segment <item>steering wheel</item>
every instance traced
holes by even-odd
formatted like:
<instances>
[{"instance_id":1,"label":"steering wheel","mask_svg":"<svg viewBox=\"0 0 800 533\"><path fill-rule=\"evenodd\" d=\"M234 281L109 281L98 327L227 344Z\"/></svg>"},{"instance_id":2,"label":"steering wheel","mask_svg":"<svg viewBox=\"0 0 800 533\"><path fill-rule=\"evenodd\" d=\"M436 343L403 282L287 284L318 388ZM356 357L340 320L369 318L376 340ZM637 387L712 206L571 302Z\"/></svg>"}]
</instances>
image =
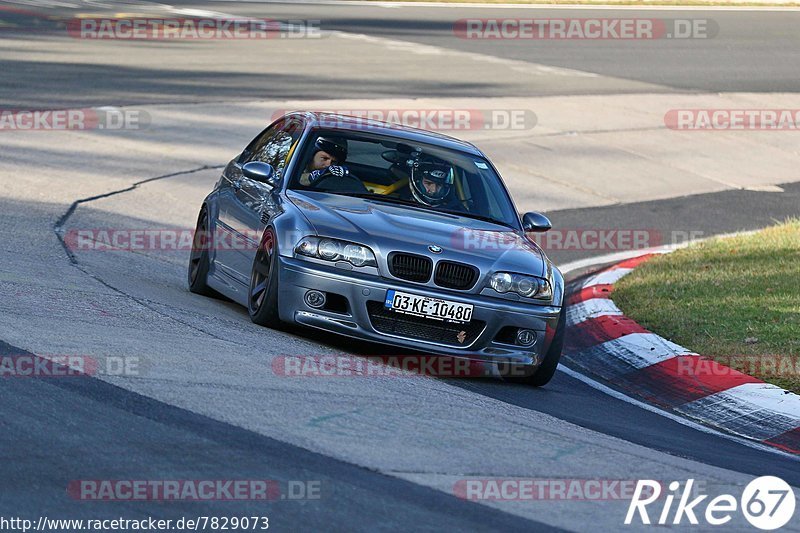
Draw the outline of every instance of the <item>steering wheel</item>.
<instances>
[{"instance_id":1,"label":"steering wheel","mask_svg":"<svg viewBox=\"0 0 800 533\"><path fill-rule=\"evenodd\" d=\"M325 191L330 191L367 193L369 191L359 178L349 173L342 176L336 175L327 170L317 180L314 184L314 187Z\"/></svg>"}]
</instances>

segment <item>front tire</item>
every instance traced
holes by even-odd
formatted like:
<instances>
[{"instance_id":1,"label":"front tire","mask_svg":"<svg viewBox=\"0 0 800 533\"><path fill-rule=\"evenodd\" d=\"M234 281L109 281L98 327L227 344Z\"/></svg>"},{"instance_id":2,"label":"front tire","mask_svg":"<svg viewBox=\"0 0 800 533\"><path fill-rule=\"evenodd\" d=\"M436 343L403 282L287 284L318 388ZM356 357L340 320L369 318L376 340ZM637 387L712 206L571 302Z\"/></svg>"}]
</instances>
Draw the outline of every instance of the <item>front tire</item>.
<instances>
[{"instance_id":1,"label":"front tire","mask_svg":"<svg viewBox=\"0 0 800 533\"><path fill-rule=\"evenodd\" d=\"M554 336L546 353L543 361L535 371L531 374L526 370L524 377L511 377L505 379L509 381L538 387L546 385L551 381L555 373L562 354L566 327L566 305L563 305L559 314L559 318Z\"/></svg>"},{"instance_id":2,"label":"front tire","mask_svg":"<svg viewBox=\"0 0 800 533\"><path fill-rule=\"evenodd\" d=\"M269 227L263 235L253 263L248 291L248 313L252 321L259 325L280 330L283 324L279 316L278 295L278 260L277 245L274 231Z\"/></svg>"},{"instance_id":3,"label":"front tire","mask_svg":"<svg viewBox=\"0 0 800 533\"><path fill-rule=\"evenodd\" d=\"M206 296L215 296L215 291L207 285L207 281L209 270L209 249L212 241L209 233L210 221L207 209L204 205L199 214L191 250L188 272L188 282L190 292Z\"/></svg>"}]
</instances>

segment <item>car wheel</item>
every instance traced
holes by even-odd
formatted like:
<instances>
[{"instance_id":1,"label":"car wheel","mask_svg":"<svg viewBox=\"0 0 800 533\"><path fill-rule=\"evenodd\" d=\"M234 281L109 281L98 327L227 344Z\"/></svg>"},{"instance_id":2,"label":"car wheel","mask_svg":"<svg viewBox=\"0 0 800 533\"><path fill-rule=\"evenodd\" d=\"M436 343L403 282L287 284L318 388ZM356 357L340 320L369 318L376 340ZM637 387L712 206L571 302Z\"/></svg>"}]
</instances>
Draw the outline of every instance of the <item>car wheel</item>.
<instances>
[{"instance_id":1,"label":"car wheel","mask_svg":"<svg viewBox=\"0 0 800 533\"><path fill-rule=\"evenodd\" d=\"M198 219L191 250L188 273L188 280L190 292L206 296L212 296L217 293L207 285L207 280L209 269L209 249L211 241L208 229L210 226L208 212L204 206L200 212Z\"/></svg>"},{"instance_id":2,"label":"car wheel","mask_svg":"<svg viewBox=\"0 0 800 533\"><path fill-rule=\"evenodd\" d=\"M282 323L279 317L278 298L278 272L277 245L274 231L269 227L263 235L253 263L248 293L248 313L253 322L260 325L280 330Z\"/></svg>"},{"instance_id":3,"label":"car wheel","mask_svg":"<svg viewBox=\"0 0 800 533\"><path fill-rule=\"evenodd\" d=\"M531 373L526 367L522 377L507 377L506 380L513 382L520 383L537 387L543 386L550 382L555 373L562 354L566 325L566 305L563 305L559 314L559 318L553 339L546 353L543 361L536 370Z\"/></svg>"}]
</instances>

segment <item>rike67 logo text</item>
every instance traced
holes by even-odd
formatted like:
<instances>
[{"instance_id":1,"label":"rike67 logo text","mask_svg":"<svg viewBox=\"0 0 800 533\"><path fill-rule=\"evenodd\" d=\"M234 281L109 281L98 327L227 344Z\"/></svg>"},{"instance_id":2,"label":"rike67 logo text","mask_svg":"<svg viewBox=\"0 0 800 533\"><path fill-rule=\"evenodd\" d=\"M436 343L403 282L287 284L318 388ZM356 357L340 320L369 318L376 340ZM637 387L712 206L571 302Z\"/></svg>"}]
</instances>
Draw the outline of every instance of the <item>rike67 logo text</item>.
<instances>
[{"instance_id":1,"label":"rike67 logo text","mask_svg":"<svg viewBox=\"0 0 800 533\"><path fill-rule=\"evenodd\" d=\"M739 499L730 494L723 494L706 501L709 496L705 494L698 495L693 491L694 479L688 479L681 489L681 482L675 481L668 484L668 492L662 495L662 483L652 480L638 480L624 523L629 526L637 518L642 524L675 525L682 524L684 519L694 526L699 524L698 516L705 520L706 525L719 526L728 523L740 512L753 527L762 530L775 530L787 524L794 514L796 502L794 493L790 485L780 478L772 476L762 476L750 482L743 491ZM657 512L652 517L648 512Z\"/></svg>"}]
</instances>

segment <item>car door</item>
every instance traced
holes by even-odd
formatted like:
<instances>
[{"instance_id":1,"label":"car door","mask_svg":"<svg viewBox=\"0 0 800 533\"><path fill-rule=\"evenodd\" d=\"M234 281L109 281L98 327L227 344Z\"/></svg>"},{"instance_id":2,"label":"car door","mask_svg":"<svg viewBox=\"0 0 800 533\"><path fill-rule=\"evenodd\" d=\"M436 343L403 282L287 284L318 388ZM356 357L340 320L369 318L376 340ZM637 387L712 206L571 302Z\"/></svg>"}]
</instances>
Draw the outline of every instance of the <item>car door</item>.
<instances>
[{"instance_id":1,"label":"car door","mask_svg":"<svg viewBox=\"0 0 800 533\"><path fill-rule=\"evenodd\" d=\"M230 182L230 191L221 209L220 218L231 234L231 247L234 253L230 254L230 262L231 274L244 284L248 283L253 258L265 225L262 219L262 212L273 204L270 199L273 189L270 185L252 180L243 176L242 171L243 165L254 160L270 164L274 169L279 183L293 148L301 136L302 124L295 119L277 122L255 140L229 170L227 177Z\"/></svg>"},{"instance_id":2,"label":"car door","mask_svg":"<svg viewBox=\"0 0 800 533\"><path fill-rule=\"evenodd\" d=\"M234 210L232 205L236 203L236 191L233 184L239 183L242 177L241 166L238 161L242 156L228 163L222 174L222 178L217 197L218 212L215 227L215 240L213 251L214 270L216 274L221 275L220 280L228 283L232 290L241 290L238 283L229 283L233 280L238 282L242 281L235 266L239 263L239 254L233 247L238 238L238 232L233 228L237 224L227 215Z\"/></svg>"}]
</instances>

